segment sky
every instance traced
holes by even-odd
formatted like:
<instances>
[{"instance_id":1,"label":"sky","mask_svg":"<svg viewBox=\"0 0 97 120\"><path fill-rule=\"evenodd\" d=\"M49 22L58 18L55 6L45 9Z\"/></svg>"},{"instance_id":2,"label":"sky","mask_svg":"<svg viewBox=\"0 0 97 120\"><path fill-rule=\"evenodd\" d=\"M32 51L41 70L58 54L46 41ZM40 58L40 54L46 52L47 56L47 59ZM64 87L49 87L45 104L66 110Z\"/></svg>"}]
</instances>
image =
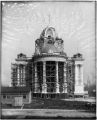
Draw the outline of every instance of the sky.
<instances>
[{"instance_id":1,"label":"sky","mask_svg":"<svg viewBox=\"0 0 97 120\"><path fill-rule=\"evenodd\" d=\"M2 54L1 79L2 85L9 86L11 85L11 63L15 63L15 59L17 56L17 54L21 53L21 52L27 55L27 57L31 57L34 53L35 49L35 40L39 38L42 31L44 29L48 26L53 27L54 27L59 37L63 39L64 41L64 52L67 53L68 57L72 57L75 54L79 52L79 53L83 54L84 59L84 83L87 83L87 80L89 80L91 84L95 82L94 76L95 77L95 47L95 7L94 2L2 2Z\"/></svg>"}]
</instances>

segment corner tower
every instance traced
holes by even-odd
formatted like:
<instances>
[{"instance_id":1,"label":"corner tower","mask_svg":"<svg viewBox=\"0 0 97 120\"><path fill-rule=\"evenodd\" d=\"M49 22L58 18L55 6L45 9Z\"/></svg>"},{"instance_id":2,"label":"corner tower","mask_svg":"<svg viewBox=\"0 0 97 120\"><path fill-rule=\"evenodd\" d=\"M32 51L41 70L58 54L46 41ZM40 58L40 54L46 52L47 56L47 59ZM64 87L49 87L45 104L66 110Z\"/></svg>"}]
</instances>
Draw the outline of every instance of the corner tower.
<instances>
[{"instance_id":1,"label":"corner tower","mask_svg":"<svg viewBox=\"0 0 97 120\"><path fill-rule=\"evenodd\" d=\"M83 62L84 60L82 54L78 53L79 54L75 54L73 57L75 68L75 80L74 91L74 95L76 96L80 95L78 96L83 96L84 94L84 87L83 74Z\"/></svg>"},{"instance_id":2,"label":"corner tower","mask_svg":"<svg viewBox=\"0 0 97 120\"><path fill-rule=\"evenodd\" d=\"M19 54L18 54L16 59L15 60L16 62L11 64L11 77L12 81L11 85L14 87L19 86L26 86L26 72L27 58L25 54L21 53Z\"/></svg>"}]
</instances>

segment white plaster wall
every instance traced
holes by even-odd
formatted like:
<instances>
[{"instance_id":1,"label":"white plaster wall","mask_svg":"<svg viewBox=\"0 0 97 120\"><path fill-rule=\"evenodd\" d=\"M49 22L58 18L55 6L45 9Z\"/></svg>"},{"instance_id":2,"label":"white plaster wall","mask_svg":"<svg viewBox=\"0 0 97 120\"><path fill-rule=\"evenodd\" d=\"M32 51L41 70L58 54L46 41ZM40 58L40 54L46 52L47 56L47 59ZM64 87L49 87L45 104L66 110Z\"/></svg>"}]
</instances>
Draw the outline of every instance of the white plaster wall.
<instances>
[{"instance_id":1,"label":"white plaster wall","mask_svg":"<svg viewBox=\"0 0 97 120\"><path fill-rule=\"evenodd\" d=\"M81 86L77 86L79 85L75 86L75 90L74 94L76 95L80 95L84 94L84 86L83 85Z\"/></svg>"}]
</instances>

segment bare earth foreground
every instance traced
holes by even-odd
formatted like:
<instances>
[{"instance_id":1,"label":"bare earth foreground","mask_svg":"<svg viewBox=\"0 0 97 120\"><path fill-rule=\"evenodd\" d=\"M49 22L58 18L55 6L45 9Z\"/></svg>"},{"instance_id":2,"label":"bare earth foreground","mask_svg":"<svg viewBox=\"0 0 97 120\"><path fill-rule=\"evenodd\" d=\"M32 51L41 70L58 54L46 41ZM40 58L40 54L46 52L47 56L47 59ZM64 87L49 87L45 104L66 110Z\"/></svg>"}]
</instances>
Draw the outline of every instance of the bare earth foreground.
<instances>
[{"instance_id":1,"label":"bare earth foreground","mask_svg":"<svg viewBox=\"0 0 97 120\"><path fill-rule=\"evenodd\" d=\"M44 119L51 118L68 118L73 119L80 118L84 119L83 118L86 120L87 119L93 120L91 119L96 119L96 106L95 102L96 102L94 98L75 98L77 99L72 99L58 100L54 100L50 99L46 100L40 99L33 99L31 104L27 105L25 105L22 107L17 108L9 107L8 109L8 106L4 108L4 105L2 108L2 114L1 118L4 119L31 119L40 118Z\"/></svg>"},{"instance_id":2,"label":"bare earth foreground","mask_svg":"<svg viewBox=\"0 0 97 120\"><path fill-rule=\"evenodd\" d=\"M43 118L49 117L47 118L61 118L59 117L64 118L95 118L95 113L91 113L83 110L79 111L80 110L66 110L52 109L2 109L2 116L7 116L7 118L11 118L13 116L14 116L13 118L33 118L37 117L35 118L42 117L40 118L44 117Z\"/></svg>"}]
</instances>

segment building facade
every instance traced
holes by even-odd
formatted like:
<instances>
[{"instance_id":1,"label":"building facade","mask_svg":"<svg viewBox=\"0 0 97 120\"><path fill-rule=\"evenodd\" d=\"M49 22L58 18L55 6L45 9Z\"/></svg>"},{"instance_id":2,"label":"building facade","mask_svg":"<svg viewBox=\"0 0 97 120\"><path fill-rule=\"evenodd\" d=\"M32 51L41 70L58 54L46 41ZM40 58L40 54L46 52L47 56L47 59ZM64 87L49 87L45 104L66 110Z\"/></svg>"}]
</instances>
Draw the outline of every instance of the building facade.
<instances>
[{"instance_id":1,"label":"building facade","mask_svg":"<svg viewBox=\"0 0 97 120\"><path fill-rule=\"evenodd\" d=\"M26 79L25 81L26 77L26 71L27 59L26 55L25 55L21 53L19 55L18 53L16 60L15 58L16 62L11 64L11 72L12 70L11 74L12 84L11 82L12 86L26 86Z\"/></svg>"},{"instance_id":2,"label":"building facade","mask_svg":"<svg viewBox=\"0 0 97 120\"><path fill-rule=\"evenodd\" d=\"M79 53L74 55L73 57L69 58L65 52L64 51L64 41L60 38L58 36L54 28L50 27L46 27L42 32L39 38L35 42L35 52L32 58L27 62L26 67L25 82L23 83L27 83L25 85L30 87L32 91L32 97L52 98L65 98L69 96L83 96L84 94L84 90L83 71L83 64L84 58L83 60L82 54ZM21 74L21 72L18 73ZM19 79L15 80L18 81L18 80ZM12 70L13 72L13 69Z\"/></svg>"}]
</instances>

